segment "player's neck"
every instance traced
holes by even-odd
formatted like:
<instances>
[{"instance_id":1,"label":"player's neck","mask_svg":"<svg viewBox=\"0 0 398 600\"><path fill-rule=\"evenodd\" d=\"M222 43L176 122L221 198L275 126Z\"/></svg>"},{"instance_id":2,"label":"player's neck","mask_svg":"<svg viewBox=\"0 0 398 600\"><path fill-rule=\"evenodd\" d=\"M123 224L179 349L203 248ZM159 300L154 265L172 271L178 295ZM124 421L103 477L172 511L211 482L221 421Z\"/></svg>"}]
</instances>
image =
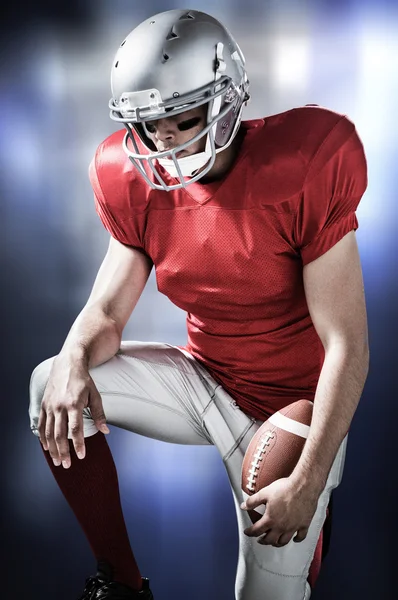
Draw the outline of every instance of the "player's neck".
<instances>
[{"instance_id":1,"label":"player's neck","mask_svg":"<svg viewBox=\"0 0 398 600\"><path fill-rule=\"evenodd\" d=\"M207 184L221 179L227 175L238 157L242 142L243 142L245 131L241 128L240 128L231 145L223 151L217 154L214 166L212 168L204 177L200 179L200 183Z\"/></svg>"}]
</instances>

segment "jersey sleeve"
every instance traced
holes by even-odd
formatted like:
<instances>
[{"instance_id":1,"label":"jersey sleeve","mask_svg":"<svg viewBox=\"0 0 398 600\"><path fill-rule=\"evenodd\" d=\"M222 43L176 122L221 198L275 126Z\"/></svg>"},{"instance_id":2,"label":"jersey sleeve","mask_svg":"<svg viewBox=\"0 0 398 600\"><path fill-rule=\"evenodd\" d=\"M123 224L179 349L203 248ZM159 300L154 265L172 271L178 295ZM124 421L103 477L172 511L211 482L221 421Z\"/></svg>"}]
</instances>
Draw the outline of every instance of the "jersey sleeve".
<instances>
[{"instance_id":1,"label":"jersey sleeve","mask_svg":"<svg viewBox=\"0 0 398 600\"><path fill-rule=\"evenodd\" d=\"M93 190L96 211L104 227L115 239L124 244L142 250L142 245L138 237L135 233L131 226L131 219L127 220L125 217L123 207L124 203L123 194L115 184L106 186L113 191L105 193L104 187L101 183L99 171L97 164L97 157L100 149L99 147L89 166L89 177Z\"/></svg>"},{"instance_id":2,"label":"jersey sleeve","mask_svg":"<svg viewBox=\"0 0 398 600\"><path fill-rule=\"evenodd\" d=\"M346 117L342 117L334 127L318 149L309 166L304 183L296 218L296 234L297 245L304 265L314 260L329 250L349 232L358 228L358 222L355 212L367 185L367 166L363 146L353 123Z\"/></svg>"}]
</instances>

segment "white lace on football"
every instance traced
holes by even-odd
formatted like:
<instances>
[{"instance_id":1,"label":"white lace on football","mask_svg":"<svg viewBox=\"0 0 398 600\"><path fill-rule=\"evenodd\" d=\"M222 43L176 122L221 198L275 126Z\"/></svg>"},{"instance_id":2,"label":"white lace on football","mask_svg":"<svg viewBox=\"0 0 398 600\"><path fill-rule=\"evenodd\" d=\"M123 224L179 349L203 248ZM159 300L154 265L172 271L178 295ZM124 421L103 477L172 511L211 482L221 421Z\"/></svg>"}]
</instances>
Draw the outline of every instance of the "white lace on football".
<instances>
[{"instance_id":1,"label":"white lace on football","mask_svg":"<svg viewBox=\"0 0 398 600\"><path fill-rule=\"evenodd\" d=\"M249 471L249 476L247 480L246 488L250 491L254 492L255 488L254 487L260 466L260 462L263 460L263 456L266 452L266 448L270 445L270 440L274 438L274 434L271 430L264 433L264 434L260 441L260 442L256 449L256 453L253 457L253 460L251 464L251 468Z\"/></svg>"}]
</instances>

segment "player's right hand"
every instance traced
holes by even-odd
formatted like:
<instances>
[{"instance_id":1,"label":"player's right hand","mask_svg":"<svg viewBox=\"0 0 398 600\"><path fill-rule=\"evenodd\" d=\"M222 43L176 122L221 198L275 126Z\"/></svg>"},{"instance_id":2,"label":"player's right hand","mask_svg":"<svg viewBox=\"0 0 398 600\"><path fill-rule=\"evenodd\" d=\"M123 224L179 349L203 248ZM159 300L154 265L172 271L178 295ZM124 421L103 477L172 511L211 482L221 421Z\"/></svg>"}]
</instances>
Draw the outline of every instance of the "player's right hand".
<instances>
[{"instance_id":1,"label":"player's right hand","mask_svg":"<svg viewBox=\"0 0 398 600\"><path fill-rule=\"evenodd\" d=\"M71 463L68 436L68 426L73 441L73 445L77 455L81 459L85 457L85 449L83 429L83 409L89 406L94 423L98 429L104 433L109 433L100 395L86 367L80 363L76 364L60 355L55 358L43 398L39 419L38 428L39 436L44 450L48 450L55 465L69 468Z\"/></svg>"}]
</instances>

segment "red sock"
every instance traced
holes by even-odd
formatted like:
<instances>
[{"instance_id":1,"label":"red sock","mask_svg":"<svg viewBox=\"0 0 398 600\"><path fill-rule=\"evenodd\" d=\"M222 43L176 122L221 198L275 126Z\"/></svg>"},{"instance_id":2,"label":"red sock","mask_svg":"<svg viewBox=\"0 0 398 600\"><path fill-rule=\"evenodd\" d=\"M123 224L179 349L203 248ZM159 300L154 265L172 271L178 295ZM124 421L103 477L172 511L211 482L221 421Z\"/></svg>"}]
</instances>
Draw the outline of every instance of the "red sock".
<instances>
[{"instance_id":1,"label":"red sock","mask_svg":"<svg viewBox=\"0 0 398 600\"><path fill-rule=\"evenodd\" d=\"M121 507L117 473L111 452L104 434L100 432L85 439L86 453L85 459L78 459L71 440L70 445L71 465L69 469L55 466L47 450L43 452L54 476L63 494L73 511L86 535L92 550L97 560L103 560L109 563L113 569L113 576L114 580L127 585L136 590L140 590L142 586L140 573L130 546L128 535Z\"/></svg>"}]
</instances>

